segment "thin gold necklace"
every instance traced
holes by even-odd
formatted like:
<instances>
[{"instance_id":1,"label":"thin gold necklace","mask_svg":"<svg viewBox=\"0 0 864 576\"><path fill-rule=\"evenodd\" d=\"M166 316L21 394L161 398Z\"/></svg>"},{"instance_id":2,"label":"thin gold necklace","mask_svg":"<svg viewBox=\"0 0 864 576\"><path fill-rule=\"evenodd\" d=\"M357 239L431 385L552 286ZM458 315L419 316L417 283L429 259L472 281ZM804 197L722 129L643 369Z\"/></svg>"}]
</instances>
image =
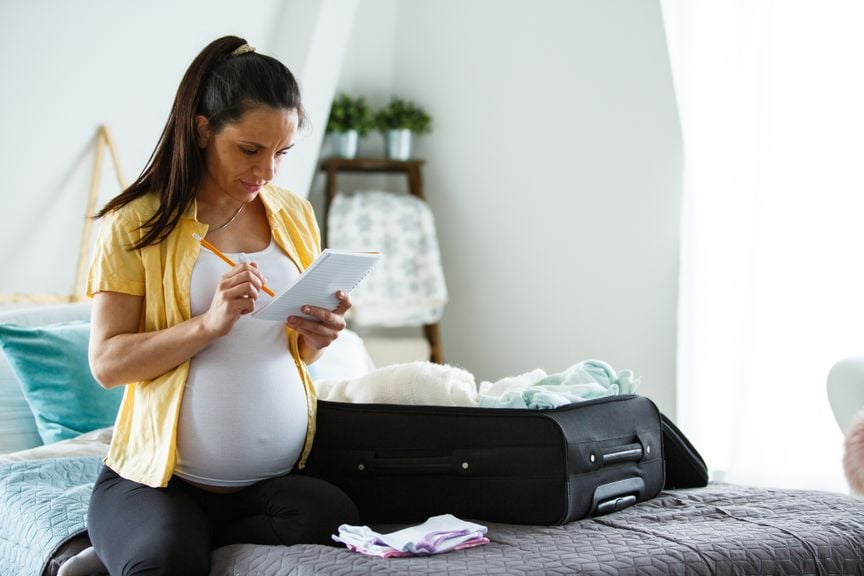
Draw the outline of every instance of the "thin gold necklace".
<instances>
[{"instance_id":1,"label":"thin gold necklace","mask_svg":"<svg viewBox=\"0 0 864 576\"><path fill-rule=\"evenodd\" d=\"M246 204L244 201L230 219L221 225L215 228L209 229L207 233L208 234L215 232L227 227L234 222L243 210Z\"/></svg>"}]
</instances>

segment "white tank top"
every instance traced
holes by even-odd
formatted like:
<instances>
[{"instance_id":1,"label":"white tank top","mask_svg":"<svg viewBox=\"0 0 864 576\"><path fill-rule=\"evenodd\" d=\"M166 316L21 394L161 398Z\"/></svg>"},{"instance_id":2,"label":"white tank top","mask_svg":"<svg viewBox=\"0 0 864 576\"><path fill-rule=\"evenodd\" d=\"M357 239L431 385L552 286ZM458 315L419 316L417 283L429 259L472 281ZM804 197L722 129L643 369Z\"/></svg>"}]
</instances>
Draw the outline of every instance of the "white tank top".
<instances>
[{"instance_id":1,"label":"white tank top","mask_svg":"<svg viewBox=\"0 0 864 576\"><path fill-rule=\"evenodd\" d=\"M240 487L289 472L298 458L304 443L307 427L307 404L304 386L288 346L284 323L259 320L246 315L240 318L229 334L214 341L191 359L189 376L183 393L178 424L176 476L199 484L227 487ZM230 267L211 252L202 249L193 269L191 284L191 311L193 316L202 314L209 308L218 283ZM248 255L259 266L269 285L276 291L287 285L299 275L297 267L272 240L266 250ZM256 305L261 306L270 298L262 291ZM237 262L239 254L228 254L229 258Z\"/></svg>"}]
</instances>

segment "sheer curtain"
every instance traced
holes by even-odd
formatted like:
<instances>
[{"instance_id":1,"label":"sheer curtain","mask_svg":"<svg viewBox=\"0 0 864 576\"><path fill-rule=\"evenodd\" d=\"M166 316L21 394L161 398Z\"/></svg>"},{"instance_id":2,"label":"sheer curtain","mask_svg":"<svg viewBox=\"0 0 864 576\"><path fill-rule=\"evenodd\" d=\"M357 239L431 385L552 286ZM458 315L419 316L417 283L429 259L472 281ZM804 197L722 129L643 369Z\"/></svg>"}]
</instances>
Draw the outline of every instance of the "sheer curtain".
<instances>
[{"instance_id":1,"label":"sheer curtain","mask_svg":"<svg viewBox=\"0 0 864 576\"><path fill-rule=\"evenodd\" d=\"M833 363L844 356L864 353L864 34L864 3L853 0L662 0L685 149L685 164L678 350L678 422L707 460L716 480L758 485L847 491L841 467L842 435L831 414L826 395L826 376Z\"/></svg>"}]
</instances>

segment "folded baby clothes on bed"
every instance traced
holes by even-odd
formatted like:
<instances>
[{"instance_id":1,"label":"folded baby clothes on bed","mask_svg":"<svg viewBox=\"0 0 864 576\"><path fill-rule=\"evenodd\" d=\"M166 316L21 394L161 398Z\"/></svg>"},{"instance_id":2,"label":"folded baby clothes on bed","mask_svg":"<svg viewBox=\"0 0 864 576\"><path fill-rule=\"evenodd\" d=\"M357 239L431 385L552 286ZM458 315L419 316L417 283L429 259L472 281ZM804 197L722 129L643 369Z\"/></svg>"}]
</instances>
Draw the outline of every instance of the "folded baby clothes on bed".
<instances>
[{"instance_id":1,"label":"folded baby clothes on bed","mask_svg":"<svg viewBox=\"0 0 864 576\"><path fill-rule=\"evenodd\" d=\"M369 556L390 557L422 556L436 554L478 546L490 542L486 537L487 527L460 519L450 514L431 517L421 525L410 527L390 533L381 534L366 526L340 525L338 535L332 535L333 540L345 544L349 549Z\"/></svg>"},{"instance_id":2,"label":"folded baby clothes on bed","mask_svg":"<svg viewBox=\"0 0 864 576\"><path fill-rule=\"evenodd\" d=\"M438 246L433 216L426 202L414 196L374 190L361 190L348 195L340 193L335 196L328 211L328 246L332 248L359 250L380 250L383 257L374 271L351 294L353 305L348 314L349 319L359 325L374 326L404 326L434 323L441 319L447 299L447 291Z\"/></svg>"}]
</instances>

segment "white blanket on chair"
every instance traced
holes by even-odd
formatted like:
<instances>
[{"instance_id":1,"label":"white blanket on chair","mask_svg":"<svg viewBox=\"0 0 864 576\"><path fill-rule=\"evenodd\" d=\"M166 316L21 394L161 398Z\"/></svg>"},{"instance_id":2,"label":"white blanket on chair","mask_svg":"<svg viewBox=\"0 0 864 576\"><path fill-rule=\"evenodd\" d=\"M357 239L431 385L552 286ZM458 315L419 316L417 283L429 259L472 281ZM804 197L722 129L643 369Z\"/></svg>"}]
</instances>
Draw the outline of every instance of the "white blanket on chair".
<instances>
[{"instance_id":1,"label":"white blanket on chair","mask_svg":"<svg viewBox=\"0 0 864 576\"><path fill-rule=\"evenodd\" d=\"M441 319L447 299L447 291L438 246L433 216L426 202L414 196L371 190L354 192L351 196L340 193L335 196L328 212L328 244L331 248L362 250L380 250L384 256L366 280L351 293L353 305L347 316L357 325L376 326L404 326L435 323Z\"/></svg>"}]
</instances>

